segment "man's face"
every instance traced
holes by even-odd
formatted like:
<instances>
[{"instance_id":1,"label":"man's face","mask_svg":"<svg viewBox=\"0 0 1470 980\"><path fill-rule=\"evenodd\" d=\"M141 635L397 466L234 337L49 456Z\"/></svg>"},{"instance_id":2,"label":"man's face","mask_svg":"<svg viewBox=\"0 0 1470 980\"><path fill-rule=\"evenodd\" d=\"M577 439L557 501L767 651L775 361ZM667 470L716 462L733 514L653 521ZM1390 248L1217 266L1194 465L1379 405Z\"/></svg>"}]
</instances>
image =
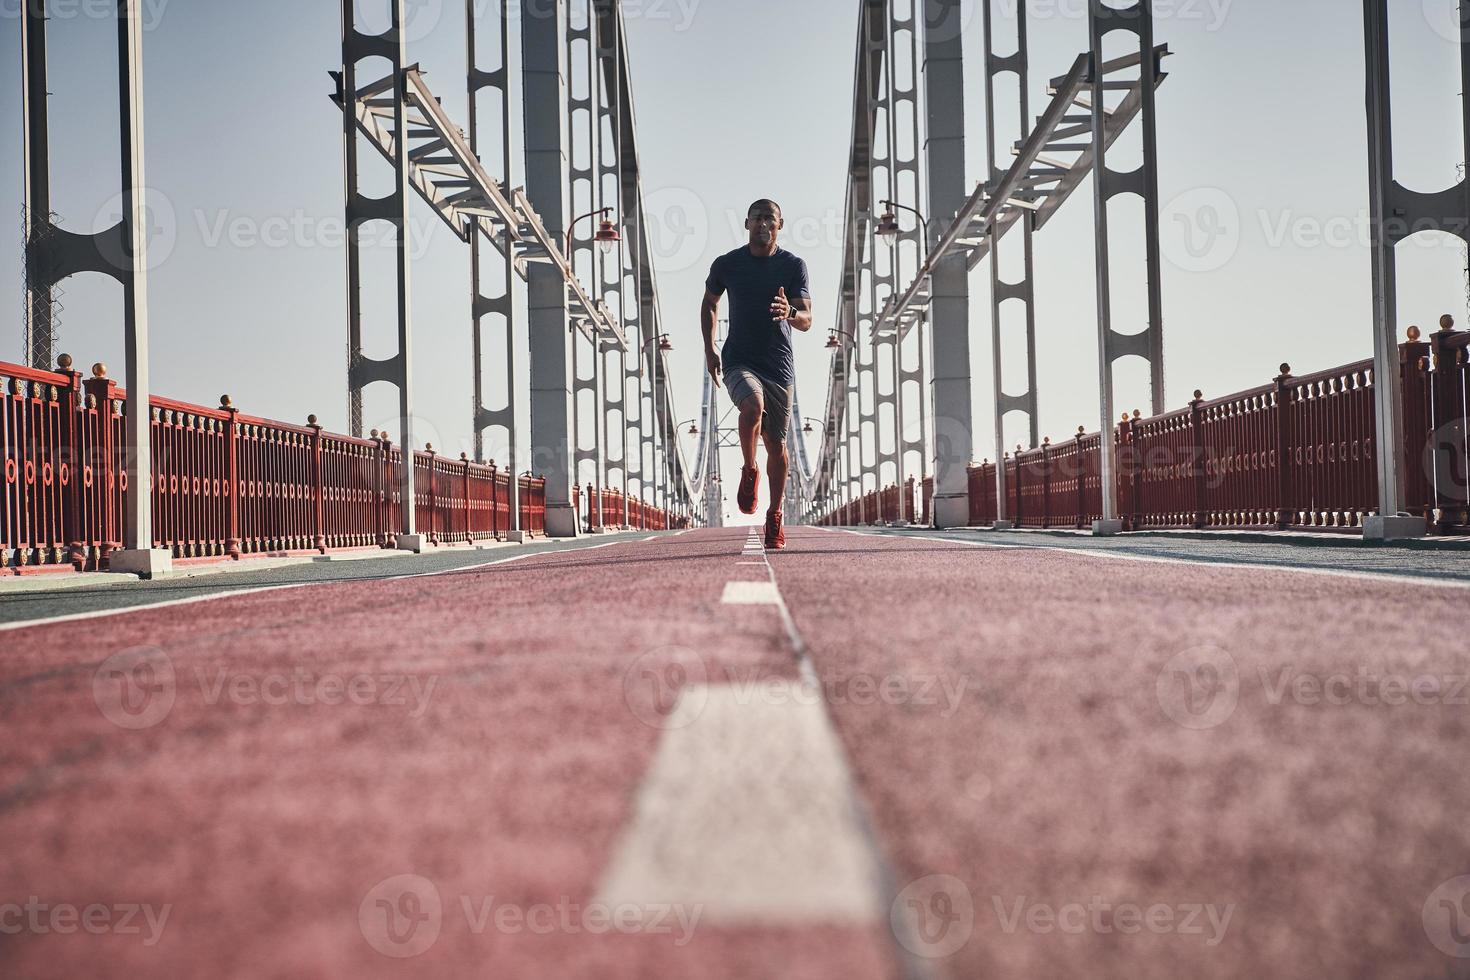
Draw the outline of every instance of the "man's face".
<instances>
[{"instance_id":1,"label":"man's face","mask_svg":"<svg viewBox=\"0 0 1470 980\"><path fill-rule=\"evenodd\" d=\"M776 240L777 234L783 225L779 208L760 207L752 211L746 220L746 227L751 235L751 242L767 246Z\"/></svg>"}]
</instances>

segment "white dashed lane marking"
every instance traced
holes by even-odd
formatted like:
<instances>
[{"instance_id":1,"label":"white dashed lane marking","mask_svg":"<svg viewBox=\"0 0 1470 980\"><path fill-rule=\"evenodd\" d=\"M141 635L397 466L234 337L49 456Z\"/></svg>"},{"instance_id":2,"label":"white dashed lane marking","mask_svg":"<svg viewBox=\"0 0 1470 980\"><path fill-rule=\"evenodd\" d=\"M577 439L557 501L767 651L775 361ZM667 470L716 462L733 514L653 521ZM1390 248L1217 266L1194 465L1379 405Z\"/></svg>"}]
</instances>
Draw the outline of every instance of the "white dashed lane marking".
<instances>
[{"instance_id":1,"label":"white dashed lane marking","mask_svg":"<svg viewBox=\"0 0 1470 980\"><path fill-rule=\"evenodd\" d=\"M796 681L685 687L640 790L635 815L603 877L595 902L606 905L664 903L703 907L706 922L792 926L812 922L859 924L875 921L881 894L879 870L854 805L850 774L818 690Z\"/></svg>"},{"instance_id":2,"label":"white dashed lane marking","mask_svg":"<svg viewBox=\"0 0 1470 980\"><path fill-rule=\"evenodd\" d=\"M723 604L744 605L780 605L781 599L774 583L769 581L729 581L725 585L721 601Z\"/></svg>"}]
</instances>

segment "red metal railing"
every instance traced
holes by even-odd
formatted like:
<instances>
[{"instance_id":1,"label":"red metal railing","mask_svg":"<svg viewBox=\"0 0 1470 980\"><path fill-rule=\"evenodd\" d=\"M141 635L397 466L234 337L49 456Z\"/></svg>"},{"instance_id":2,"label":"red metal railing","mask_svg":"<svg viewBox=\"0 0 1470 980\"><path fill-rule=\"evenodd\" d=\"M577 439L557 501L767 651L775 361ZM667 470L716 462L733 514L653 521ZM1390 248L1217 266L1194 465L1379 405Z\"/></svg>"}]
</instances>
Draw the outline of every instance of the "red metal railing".
<instances>
[{"instance_id":1,"label":"red metal railing","mask_svg":"<svg viewBox=\"0 0 1470 980\"><path fill-rule=\"evenodd\" d=\"M358 439L324 432L313 417L305 427L240 414L226 398L216 410L155 396L150 402L153 547L168 549L179 560L393 545L399 529L398 484L402 453L382 438ZM124 454L125 394L99 367L85 382L75 371L44 372L0 362L0 452L5 466L0 490L0 569L104 569L110 552L120 546L129 492ZM509 474L494 467L440 456L428 449L415 453L415 521L431 543L444 544L498 538L509 526ZM521 477L521 527L536 535L545 530L545 480Z\"/></svg>"},{"instance_id":2,"label":"red metal railing","mask_svg":"<svg viewBox=\"0 0 1470 980\"><path fill-rule=\"evenodd\" d=\"M1154 418L1125 417L1116 429L1116 493L1124 528L1289 528L1357 532L1377 507L1373 362L1364 361L1298 378L1287 367L1268 385L1209 401L1198 392L1187 407ZM1416 328L1400 348L1404 433L1400 448L1406 508L1444 535L1470 533L1470 458L1466 446L1467 409L1470 405L1470 333L1455 331L1447 317L1430 344L1421 342ZM1101 437L1080 433L1074 440L1006 456L1006 518L1025 528L1085 528L1102 515ZM995 463L969 467L970 525L991 525L997 520ZM828 520L840 523L867 522L867 498L837 508ZM926 486L925 523L931 518L927 504L932 490Z\"/></svg>"},{"instance_id":3,"label":"red metal railing","mask_svg":"<svg viewBox=\"0 0 1470 980\"><path fill-rule=\"evenodd\" d=\"M599 490L589 483L586 488L586 507L583 527L590 532L603 527L630 528L644 530L661 530L688 526L688 519L674 517L665 510L648 505L638 498L625 495L621 490L606 488Z\"/></svg>"}]
</instances>

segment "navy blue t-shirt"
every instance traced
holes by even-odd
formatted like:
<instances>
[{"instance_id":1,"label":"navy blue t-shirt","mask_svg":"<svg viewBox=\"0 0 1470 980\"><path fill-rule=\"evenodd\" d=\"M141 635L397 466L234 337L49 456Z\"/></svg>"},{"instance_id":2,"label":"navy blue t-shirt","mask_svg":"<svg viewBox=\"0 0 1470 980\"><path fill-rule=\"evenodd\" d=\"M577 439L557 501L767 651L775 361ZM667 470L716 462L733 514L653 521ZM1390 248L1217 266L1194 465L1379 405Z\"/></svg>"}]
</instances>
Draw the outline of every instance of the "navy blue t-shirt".
<instances>
[{"instance_id":1,"label":"navy blue t-shirt","mask_svg":"<svg viewBox=\"0 0 1470 980\"><path fill-rule=\"evenodd\" d=\"M744 367L783 387L790 387L795 380L790 321L773 321L770 309L780 287L784 287L788 301L811 297L806 262L780 247L769 257L754 255L747 244L737 249L718 257L712 265L705 287L717 296L729 293L729 331L721 355L723 368Z\"/></svg>"}]
</instances>

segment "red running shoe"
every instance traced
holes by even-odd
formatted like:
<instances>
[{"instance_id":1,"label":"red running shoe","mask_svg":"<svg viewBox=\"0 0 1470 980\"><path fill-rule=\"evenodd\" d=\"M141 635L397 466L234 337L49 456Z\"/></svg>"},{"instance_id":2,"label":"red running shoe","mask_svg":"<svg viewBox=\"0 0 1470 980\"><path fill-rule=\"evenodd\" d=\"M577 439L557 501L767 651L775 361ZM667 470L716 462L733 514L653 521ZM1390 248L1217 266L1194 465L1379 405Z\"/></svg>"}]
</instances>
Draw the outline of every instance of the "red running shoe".
<instances>
[{"instance_id":1,"label":"red running shoe","mask_svg":"<svg viewBox=\"0 0 1470 980\"><path fill-rule=\"evenodd\" d=\"M785 545L785 540L782 511L776 510L767 512L765 527L765 537L764 544L766 549L773 550L783 549Z\"/></svg>"},{"instance_id":2,"label":"red running shoe","mask_svg":"<svg viewBox=\"0 0 1470 980\"><path fill-rule=\"evenodd\" d=\"M740 511L746 514L754 514L757 506L758 483L760 473L758 467L744 467L742 471L741 479L737 495L737 501Z\"/></svg>"}]
</instances>

